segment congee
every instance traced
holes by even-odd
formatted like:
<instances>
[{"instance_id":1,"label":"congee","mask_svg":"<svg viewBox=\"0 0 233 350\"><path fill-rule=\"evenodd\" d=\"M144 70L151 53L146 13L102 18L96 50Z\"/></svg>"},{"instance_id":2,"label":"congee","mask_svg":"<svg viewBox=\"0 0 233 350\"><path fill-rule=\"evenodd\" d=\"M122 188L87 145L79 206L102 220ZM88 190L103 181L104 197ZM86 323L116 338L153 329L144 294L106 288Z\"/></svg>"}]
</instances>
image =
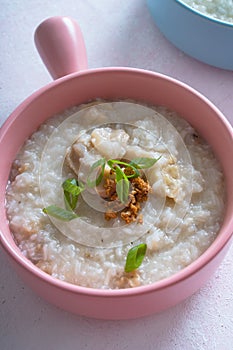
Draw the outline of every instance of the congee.
<instances>
[{"instance_id":1,"label":"congee","mask_svg":"<svg viewBox=\"0 0 233 350\"><path fill-rule=\"evenodd\" d=\"M6 206L10 229L14 238L22 253L40 269L58 279L74 284L91 288L114 289L137 287L143 285L147 285L170 276L192 263L211 245L219 231L223 217L224 205L224 178L221 168L210 147L186 121L175 112L162 107L147 106L133 101L105 101L97 100L68 110L49 119L35 131L22 147L13 163L6 193Z\"/></svg>"}]
</instances>

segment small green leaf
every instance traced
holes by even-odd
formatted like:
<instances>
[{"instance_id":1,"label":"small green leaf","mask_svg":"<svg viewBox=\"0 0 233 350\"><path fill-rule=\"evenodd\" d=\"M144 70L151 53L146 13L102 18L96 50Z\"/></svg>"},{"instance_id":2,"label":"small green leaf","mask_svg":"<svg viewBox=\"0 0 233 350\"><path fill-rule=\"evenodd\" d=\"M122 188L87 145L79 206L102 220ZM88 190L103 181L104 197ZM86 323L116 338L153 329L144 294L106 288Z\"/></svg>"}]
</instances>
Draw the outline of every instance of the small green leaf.
<instances>
[{"instance_id":1,"label":"small green leaf","mask_svg":"<svg viewBox=\"0 0 233 350\"><path fill-rule=\"evenodd\" d=\"M132 164L121 161L120 160L110 159L107 163L113 171L117 172L117 167L121 169L117 164L122 165L126 168L124 169L131 168L133 170L133 174L127 175L126 174L124 175L128 178L138 177L140 174L139 172ZM124 173L123 170L122 173Z\"/></svg>"},{"instance_id":2,"label":"small green leaf","mask_svg":"<svg viewBox=\"0 0 233 350\"><path fill-rule=\"evenodd\" d=\"M125 268L125 272L130 272L136 269L141 265L146 253L147 247L148 246L144 243L143 243L131 248L128 252L126 260Z\"/></svg>"},{"instance_id":3,"label":"small green leaf","mask_svg":"<svg viewBox=\"0 0 233 350\"><path fill-rule=\"evenodd\" d=\"M116 192L118 196L118 199L124 204L126 204L128 200L129 192L129 181L127 177L120 167L117 165L115 166L116 178Z\"/></svg>"},{"instance_id":4,"label":"small green leaf","mask_svg":"<svg viewBox=\"0 0 233 350\"><path fill-rule=\"evenodd\" d=\"M62 186L64 190L65 191L75 196L78 196L83 190L84 189L83 185L79 186L77 180L75 178L72 178L65 180L62 185Z\"/></svg>"},{"instance_id":5,"label":"small green leaf","mask_svg":"<svg viewBox=\"0 0 233 350\"><path fill-rule=\"evenodd\" d=\"M132 161L131 159L130 165L132 165L136 168L141 169L149 168L153 166L161 157L160 155L160 157L155 159L156 158L144 158L142 157L138 158L134 158Z\"/></svg>"},{"instance_id":6,"label":"small green leaf","mask_svg":"<svg viewBox=\"0 0 233 350\"><path fill-rule=\"evenodd\" d=\"M106 161L105 158L102 158L95 162L94 162L92 166L91 167L90 172L87 178L87 185L91 188L99 185L103 177L105 168ZM93 180L90 179L93 174L94 170L100 167L101 169L101 171L98 177ZM96 173L93 175L97 175L97 171Z\"/></svg>"},{"instance_id":7,"label":"small green leaf","mask_svg":"<svg viewBox=\"0 0 233 350\"><path fill-rule=\"evenodd\" d=\"M51 205L43 209L43 211L44 213L54 217L63 221L70 221L79 217L72 211L63 209L63 208L58 207L54 205Z\"/></svg>"},{"instance_id":8,"label":"small green leaf","mask_svg":"<svg viewBox=\"0 0 233 350\"><path fill-rule=\"evenodd\" d=\"M78 196L74 196L68 192L66 191L64 191L64 198L65 206L67 210L71 210L71 211L75 209L77 205L78 200Z\"/></svg>"},{"instance_id":9,"label":"small green leaf","mask_svg":"<svg viewBox=\"0 0 233 350\"><path fill-rule=\"evenodd\" d=\"M116 185L116 192L118 196L118 199L124 204L126 204L128 202L129 190L129 180L127 178L123 178L118 181Z\"/></svg>"},{"instance_id":10,"label":"small green leaf","mask_svg":"<svg viewBox=\"0 0 233 350\"><path fill-rule=\"evenodd\" d=\"M129 164L126 168L126 170L125 168L127 178L135 178L140 176L140 174L137 168L135 167L131 164ZM133 170L133 173L131 174L127 174L127 169L129 169Z\"/></svg>"},{"instance_id":11,"label":"small green leaf","mask_svg":"<svg viewBox=\"0 0 233 350\"><path fill-rule=\"evenodd\" d=\"M116 165L114 169L116 174L116 182L118 182L123 179L127 179L126 175L124 173L121 168L117 165Z\"/></svg>"},{"instance_id":12,"label":"small green leaf","mask_svg":"<svg viewBox=\"0 0 233 350\"><path fill-rule=\"evenodd\" d=\"M79 185L78 184L77 180L73 178L72 178L64 181L62 185L64 192L64 196L66 208L69 210L74 210L76 207L78 199L79 194L84 190L84 188L83 184Z\"/></svg>"},{"instance_id":13,"label":"small green leaf","mask_svg":"<svg viewBox=\"0 0 233 350\"><path fill-rule=\"evenodd\" d=\"M107 163L110 167L111 168L114 170L114 165L118 164L123 165L126 167L130 165L129 164L125 162L115 159L109 159Z\"/></svg>"}]
</instances>

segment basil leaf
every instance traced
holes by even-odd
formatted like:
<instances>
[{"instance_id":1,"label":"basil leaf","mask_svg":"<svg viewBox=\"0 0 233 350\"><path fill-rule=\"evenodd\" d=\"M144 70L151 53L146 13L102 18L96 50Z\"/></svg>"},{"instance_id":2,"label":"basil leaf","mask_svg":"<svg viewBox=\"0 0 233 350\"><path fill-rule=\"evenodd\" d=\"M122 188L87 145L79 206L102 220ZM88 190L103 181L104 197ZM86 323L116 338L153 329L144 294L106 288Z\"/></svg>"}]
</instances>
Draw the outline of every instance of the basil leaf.
<instances>
[{"instance_id":1,"label":"basil leaf","mask_svg":"<svg viewBox=\"0 0 233 350\"><path fill-rule=\"evenodd\" d=\"M127 178L122 178L124 179L120 179L116 184L116 192L118 196L118 199L124 204L126 204L128 200L129 192L129 182Z\"/></svg>"},{"instance_id":2,"label":"basil leaf","mask_svg":"<svg viewBox=\"0 0 233 350\"><path fill-rule=\"evenodd\" d=\"M47 214L63 221L70 221L79 217L72 211L63 209L63 208L58 207L54 205L50 205L50 206L43 208L43 212Z\"/></svg>"},{"instance_id":3,"label":"basil leaf","mask_svg":"<svg viewBox=\"0 0 233 350\"><path fill-rule=\"evenodd\" d=\"M102 158L95 162L94 162L92 166L91 167L90 172L87 178L87 185L92 188L99 185L103 177L105 168L106 161L105 158ZM99 176L93 180L90 179L91 175L93 175L93 171L99 167L101 167L101 172Z\"/></svg>"},{"instance_id":4,"label":"basil leaf","mask_svg":"<svg viewBox=\"0 0 233 350\"><path fill-rule=\"evenodd\" d=\"M126 260L125 269L124 267L125 272L130 272L136 269L141 265L146 253L147 247L148 246L144 243L143 243L131 248L128 252Z\"/></svg>"},{"instance_id":5,"label":"basil leaf","mask_svg":"<svg viewBox=\"0 0 233 350\"><path fill-rule=\"evenodd\" d=\"M161 156L158 158L144 158L142 157L131 160L130 165L132 165L136 168L141 169L149 168L153 166L161 157Z\"/></svg>"}]
</instances>

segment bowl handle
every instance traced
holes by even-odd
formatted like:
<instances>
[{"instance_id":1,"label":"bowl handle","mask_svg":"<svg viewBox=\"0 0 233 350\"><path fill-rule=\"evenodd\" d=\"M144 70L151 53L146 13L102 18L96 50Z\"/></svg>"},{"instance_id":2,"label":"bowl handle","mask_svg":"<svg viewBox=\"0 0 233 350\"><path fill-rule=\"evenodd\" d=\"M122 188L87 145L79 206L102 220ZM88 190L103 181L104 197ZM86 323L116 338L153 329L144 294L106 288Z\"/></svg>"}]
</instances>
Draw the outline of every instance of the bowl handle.
<instances>
[{"instance_id":1,"label":"bowl handle","mask_svg":"<svg viewBox=\"0 0 233 350\"><path fill-rule=\"evenodd\" d=\"M45 65L53 78L54 79L76 72L87 69L87 58L85 45L82 33L79 26L76 21L69 17L57 16L46 19L38 26L35 32L34 38L36 47Z\"/></svg>"}]
</instances>

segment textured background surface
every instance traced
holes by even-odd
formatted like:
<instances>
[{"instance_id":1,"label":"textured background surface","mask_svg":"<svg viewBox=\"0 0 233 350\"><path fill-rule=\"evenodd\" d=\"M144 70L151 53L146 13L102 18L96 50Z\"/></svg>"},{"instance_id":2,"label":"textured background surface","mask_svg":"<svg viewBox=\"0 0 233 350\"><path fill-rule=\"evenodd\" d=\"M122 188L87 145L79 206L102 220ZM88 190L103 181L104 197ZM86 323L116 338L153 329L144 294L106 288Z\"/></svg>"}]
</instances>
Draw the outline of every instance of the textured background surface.
<instances>
[{"instance_id":1,"label":"textured background surface","mask_svg":"<svg viewBox=\"0 0 233 350\"><path fill-rule=\"evenodd\" d=\"M33 0L0 0L0 111L1 125L16 106L34 91L52 81L36 52L33 41L33 34L36 27L43 19L56 15L66 15L74 17L80 24L85 40L90 68L109 66L127 66L148 69L167 74L191 85L214 102L233 124L233 73L205 65L187 56L171 45L157 29L150 16L144 0L49 0ZM197 293L181 304L163 313L136 320L126 321L102 321L85 318L69 314L50 305L35 295L28 287L24 285L11 268L4 253L0 251L0 346L1 350L82 349L155 349L168 350L172 349L201 350L232 350L233 334L233 246L219 268L206 285Z\"/></svg>"}]
</instances>

